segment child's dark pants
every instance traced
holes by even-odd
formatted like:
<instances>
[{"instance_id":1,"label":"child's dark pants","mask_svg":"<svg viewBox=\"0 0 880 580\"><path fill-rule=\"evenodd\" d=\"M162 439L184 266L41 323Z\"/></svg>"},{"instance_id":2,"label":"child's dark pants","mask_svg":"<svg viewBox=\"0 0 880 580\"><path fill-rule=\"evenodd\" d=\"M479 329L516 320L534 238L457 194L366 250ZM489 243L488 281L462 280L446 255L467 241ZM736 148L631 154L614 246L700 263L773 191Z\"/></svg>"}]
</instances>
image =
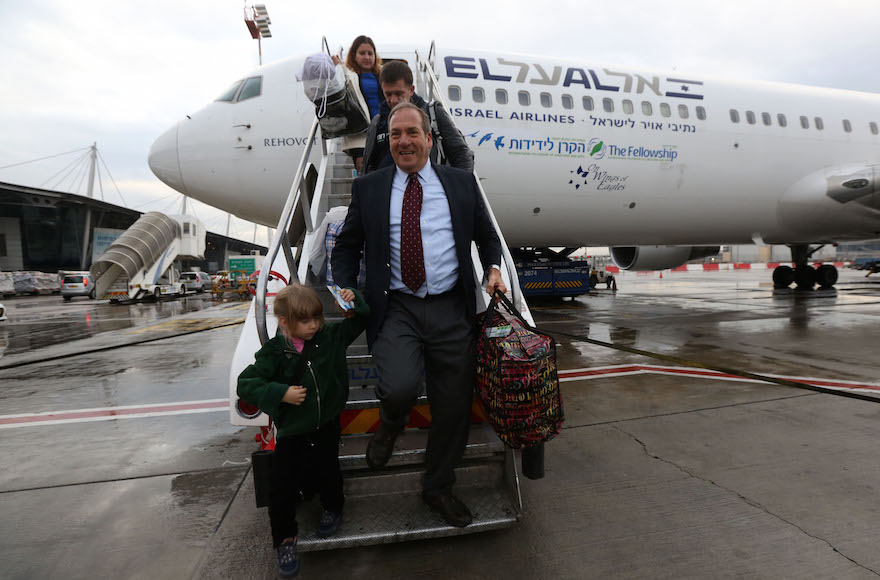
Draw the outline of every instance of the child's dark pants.
<instances>
[{"instance_id":1,"label":"child's dark pants","mask_svg":"<svg viewBox=\"0 0 880 580\"><path fill-rule=\"evenodd\" d=\"M339 460L340 422L338 417L320 426L318 430L308 434L281 438L277 440L274 455L271 492L269 506L269 514L273 539L273 546L277 548L284 539L298 536L298 525L296 519L296 506L301 491L309 498L313 492L318 492L323 509L339 514L343 511L344 500L342 475Z\"/></svg>"}]
</instances>

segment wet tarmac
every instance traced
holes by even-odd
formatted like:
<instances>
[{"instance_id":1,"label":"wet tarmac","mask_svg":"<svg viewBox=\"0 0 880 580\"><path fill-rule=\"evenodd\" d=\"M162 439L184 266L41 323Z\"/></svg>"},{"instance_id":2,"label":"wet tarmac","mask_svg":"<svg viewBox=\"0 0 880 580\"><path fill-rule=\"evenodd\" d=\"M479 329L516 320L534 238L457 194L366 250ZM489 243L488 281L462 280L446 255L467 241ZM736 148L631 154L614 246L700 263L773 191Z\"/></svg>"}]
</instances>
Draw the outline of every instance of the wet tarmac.
<instances>
[{"instance_id":1,"label":"wet tarmac","mask_svg":"<svg viewBox=\"0 0 880 580\"><path fill-rule=\"evenodd\" d=\"M835 291L773 292L768 273L743 271L620 276L617 294L602 289L573 301L532 301L533 311L541 328L656 354L650 357L561 336L558 351L567 426L546 448L546 478L523 483L525 516L517 526L499 532L304 555L301 578L375 577L380 578L870 578L880 575L878 485L880 478L880 406L876 403L688 368L673 361L681 359L751 373L782 376L870 395L880 391L876 350L880 333L880 283L844 269ZM229 426L226 408L228 362L237 340L246 305L196 296L171 302L112 306L106 303L50 297L5 300L10 321L0 324L3 350L0 367L0 578L277 578L265 511L254 507L248 462L255 429Z\"/></svg>"}]
</instances>

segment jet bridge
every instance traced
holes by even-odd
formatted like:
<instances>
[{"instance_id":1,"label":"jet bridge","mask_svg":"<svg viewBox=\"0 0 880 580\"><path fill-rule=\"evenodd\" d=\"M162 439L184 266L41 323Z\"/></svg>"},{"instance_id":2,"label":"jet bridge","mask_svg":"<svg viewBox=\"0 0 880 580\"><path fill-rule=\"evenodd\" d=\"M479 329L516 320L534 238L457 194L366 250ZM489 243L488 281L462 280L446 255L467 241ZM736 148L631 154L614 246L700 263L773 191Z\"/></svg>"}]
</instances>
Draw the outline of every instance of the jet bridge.
<instances>
[{"instance_id":1,"label":"jet bridge","mask_svg":"<svg viewBox=\"0 0 880 580\"><path fill-rule=\"evenodd\" d=\"M182 294L186 291L172 267L175 260L185 257L200 259L204 258L206 230L202 222L192 216L186 215L168 216L158 212L148 212L141 217L106 250L91 266L90 272L95 283L97 296L113 300L155 297L165 294Z\"/></svg>"}]
</instances>

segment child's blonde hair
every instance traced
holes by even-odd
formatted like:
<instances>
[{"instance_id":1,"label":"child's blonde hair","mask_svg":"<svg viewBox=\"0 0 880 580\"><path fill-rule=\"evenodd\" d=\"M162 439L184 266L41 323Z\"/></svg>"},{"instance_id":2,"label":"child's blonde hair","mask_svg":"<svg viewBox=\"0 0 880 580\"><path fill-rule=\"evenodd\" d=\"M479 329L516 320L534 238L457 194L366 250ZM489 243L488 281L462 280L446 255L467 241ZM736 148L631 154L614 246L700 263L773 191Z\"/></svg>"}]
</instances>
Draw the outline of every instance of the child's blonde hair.
<instances>
[{"instance_id":1,"label":"child's blonde hair","mask_svg":"<svg viewBox=\"0 0 880 580\"><path fill-rule=\"evenodd\" d=\"M322 327L324 323L322 302L315 290L297 283L291 283L276 294L273 307L273 312L277 318L286 318L290 323L318 318Z\"/></svg>"}]
</instances>

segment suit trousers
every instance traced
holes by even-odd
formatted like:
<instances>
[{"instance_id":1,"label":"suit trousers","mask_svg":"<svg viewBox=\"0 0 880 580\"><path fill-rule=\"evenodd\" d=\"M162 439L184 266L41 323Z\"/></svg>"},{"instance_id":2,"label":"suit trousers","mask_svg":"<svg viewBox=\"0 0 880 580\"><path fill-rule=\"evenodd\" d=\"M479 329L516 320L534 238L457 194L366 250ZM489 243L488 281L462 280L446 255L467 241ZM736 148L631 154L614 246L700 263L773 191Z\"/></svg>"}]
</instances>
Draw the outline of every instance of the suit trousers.
<instances>
[{"instance_id":1,"label":"suit trousers","mask_svg":"<svg viewBox=\"0 0 880 580\"><path fill-rule=\"evenodd\" d=\"M343 479L339 461L340 423L338 416L319 427L316 431L307 434L284 437L277 440L273 456L272 482L268 509L273 540L273 547L278 547L284 539L298 536L298 525L296 520L297 502L303 498L308 499L317 491L323 509L341 514L344 506Z\"/></svg>"},{"instance_id":2,"label":"suit trousers","mask_svg":"<svg viewBox=\"0 0 880 580\"><path fill-rule=\"evenodd\" d=\"M375 391L381 403L380 415L384 424L392 430L404 429L409 420L409 414L425 385L432 418L426 452L426 471L423 478L423 489L426 494L434 494L451 488L455 481L454 469L462 457L468 438L476 373L474 321L468 319L460 292L453 291L423 299L405 293L391 292L385 319L371 349L379 373L379 383Z\"/></svg>"}]
</instances>

